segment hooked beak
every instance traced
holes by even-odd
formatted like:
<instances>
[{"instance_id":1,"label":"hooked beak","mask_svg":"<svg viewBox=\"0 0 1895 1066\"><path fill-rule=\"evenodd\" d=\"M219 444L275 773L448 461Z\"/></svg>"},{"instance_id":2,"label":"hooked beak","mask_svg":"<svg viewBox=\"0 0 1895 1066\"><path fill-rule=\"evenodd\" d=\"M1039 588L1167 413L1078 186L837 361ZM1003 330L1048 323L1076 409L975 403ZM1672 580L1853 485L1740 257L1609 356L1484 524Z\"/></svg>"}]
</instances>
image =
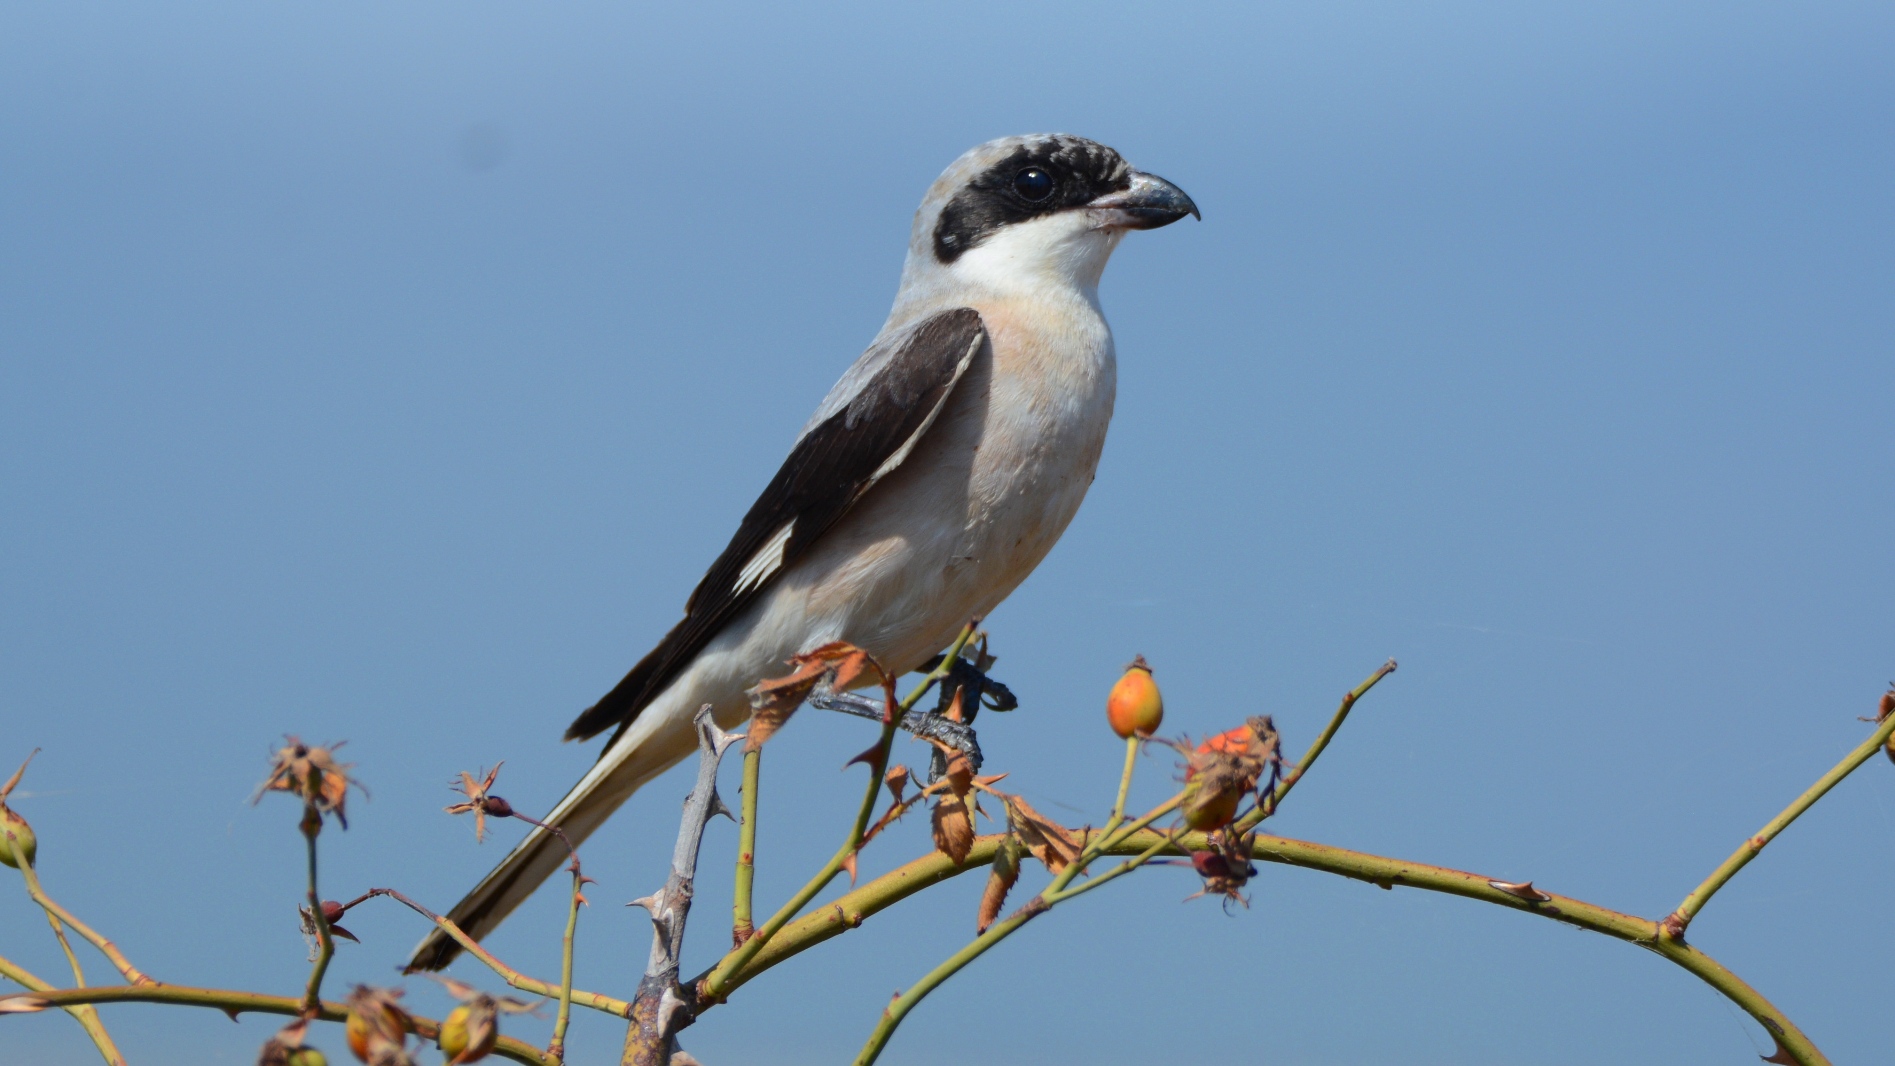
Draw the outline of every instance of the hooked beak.
<instances>
[{"instance_id":1,"label":"hooked beak","mask_svg":"<svg viewBox=\"0 0 1895 1066\"><path fill-rule=\"evenodd\" d=\"M1156 229L1177 221L1188 215L1202 220L1198 208L1185 192L1166 180L1155 175L1134 171L1129 189L1105 195L1087 204L1087 209L1095 227L1105 229Z\"/></svg>"}]
</instances>

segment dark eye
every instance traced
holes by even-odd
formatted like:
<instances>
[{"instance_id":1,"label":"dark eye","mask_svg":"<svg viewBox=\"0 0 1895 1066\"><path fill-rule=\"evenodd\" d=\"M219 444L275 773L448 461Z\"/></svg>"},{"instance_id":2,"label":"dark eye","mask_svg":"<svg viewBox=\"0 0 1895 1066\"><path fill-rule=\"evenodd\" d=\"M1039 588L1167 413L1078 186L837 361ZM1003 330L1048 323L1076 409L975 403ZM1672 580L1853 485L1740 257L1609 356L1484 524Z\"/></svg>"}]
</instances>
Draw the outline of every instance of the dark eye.
<instances>
[{"instance_id":1,"label":"dark eye","mask_svg":"<svg viewBox=\"0 0 1895 1066\"><path fill-rule=\"evenodd\" d=\"M1030 167L1021 171L1015 176L1013 184L1016 192L1027 201L1038 202L1045 200L1053 193L1054 181L1051 175L1039 167Z\"/></svg>"}]
</instances>

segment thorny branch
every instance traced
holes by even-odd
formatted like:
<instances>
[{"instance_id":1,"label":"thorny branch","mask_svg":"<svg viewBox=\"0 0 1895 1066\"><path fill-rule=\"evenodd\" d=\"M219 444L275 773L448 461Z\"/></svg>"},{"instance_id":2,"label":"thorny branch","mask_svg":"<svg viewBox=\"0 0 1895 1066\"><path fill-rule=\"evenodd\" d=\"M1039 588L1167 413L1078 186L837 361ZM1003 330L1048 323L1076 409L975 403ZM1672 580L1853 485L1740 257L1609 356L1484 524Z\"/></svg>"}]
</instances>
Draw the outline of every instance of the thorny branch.
<instances>
[{"instance_id":1,"label":"thorny branch","mask_svg":"<svg viewBox=\"0 0 1895 1066\"><path fill-rule=\"evenodd\" d=\"M653 941L649 959L635 997L622 1062L628 1066L670 1066L677 1033L696 1019L696 990L681 987L678 981L681 952L694 890L694 879L704 828L715 814L731 814L715 790L720 761L729 747L745 736L722 731L713 720L709 703L700 708L694 720L699 750L698 776L683 811L669 876L659 893L632 902L648 910L653 926Z\"/></svg>"},{"instance_id":2,"label":"thorny branch","mask_svg":"<svg viewBox=\"0 0 1895 1066\"><path fill-rule=\"evenodd\" d=\"M1159 855L1217 856L1241 864L1243 857L1346 877L1391 890L1398 885L1457 896L1525 912L1636 944L1661 955L1711 986L1766 1027L1777 1047L1765 1061L1824 1066L1829 1062L1802 1031L1757 991L1682 938L1685 925L1768 842L1881 747L1895 757L1895 690L1884 696L1874 733L1766 825L1661 922L1624 914L1522 883L1255 832L1322 753L1358 699L1395 667L1392 661L1347 695L1300 765L1257 791L1258 803L1212 834L1152 827L1159 818L1178 810L1189 816L1191 787L1129 825L1119 828L1123 799L1115 805L1113 822L1097 833L1043 824L1042 829L1080 839L1047 888L945 961L892 1006L858 1063L872 1062L898 1021L925 994L1021 925L1056 905L1130 872ZM853 927L899 901L959 874L988 867L1002 848L1019 848L1018 831L970 839L956 857L941 849L858 886L815 913L795 918L805 895L827 883L861 842L894 729L941 672L938 668L898 706L890 695L876 716L884 723L882 742L861 757L876 771L848 847L754 938L726 955L708 974L681 985L678 966L703 828L711 815L725 811L714 786L721 755L740 737L723 732L701 711L696 722L700 746L698 781L687 804L667 882L659 893L639 902L653 914L654 944L636 998L629 1003L528 978L497 960L452 923L390 889L374 889L347 905L311 902L321 929L338 913L374 895L389 895L419 912L517 988L548 995L566 992L572 1002L632 1019L623 1062L661 1066L673 1060L677 1032L758 974ZM0 791L5 851L49 916L83 933L139 984L61 990L1 957L0 973L29 990L0 997L0 1015L63 1008L82 1022L108 1063L124 1063L91 1005L108 1002L153 1002L343 1021L348 1008L335 1002L156 983L130 967L109 943L44 897L33 872L30 829L3 806L12 782ZM341 768L325 766L312 773L275 776L265 787L302 792L307 814L341 813L341 795L349 781ZM491 1052L516 1061L558 1066L559 1053L501 1037ZM1087 863L1107 855L1132 856L1127 862L1088 876ZM1251 728L1275 750L1275 732L1266 719L1253 719ZM413 1031L435 1038L440 1023L413 1016ZM979 778L972 786L1010 803L1020 801L990 788L998 778ZM970 625L943 663L949 663L973 632ZM1231 737L1225 733L1195 750L1199 754ZM906 807L893 784L893 813ZM976 753L936 735L964 756ZM292 739L291 752L302 759L306 750Z\"/></svg>"}]
</instances>

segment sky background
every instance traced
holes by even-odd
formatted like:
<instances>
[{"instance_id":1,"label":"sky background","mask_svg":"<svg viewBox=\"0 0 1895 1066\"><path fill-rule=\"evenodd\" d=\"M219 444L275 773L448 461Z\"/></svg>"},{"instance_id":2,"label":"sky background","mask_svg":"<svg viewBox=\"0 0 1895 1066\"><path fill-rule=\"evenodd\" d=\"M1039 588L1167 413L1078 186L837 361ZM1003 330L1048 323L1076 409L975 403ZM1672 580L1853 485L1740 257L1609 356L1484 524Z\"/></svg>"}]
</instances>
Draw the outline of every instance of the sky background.
<instances>
[{"instance_id":1,"label":"sky background","mask_svg":"<svg viewBox=\"0 0 1895 1066\"><path fill-rule=\"evenodd\" d=\"M1192 193L1205 218L1126 240L1101 289L1121 354L1118 411L1097 483L1060 547L989 622L1019 712L982 719L989 762L1043 810L1076 821L1104 817L1122 750L1101 720L1104 693L1134 652L1156 665L1172 732L1206 733L1270 712L1297 754L1349 688L1390 655L1402 668L1371 696L1274 825L1278 833L1468 869L1656 917L1856 742L1895 668L1895 408L1895 8L1885 3L652 5L648 4L0 4L0 764L43 747L14 805L39 828L44 883L161 980L294 993L307 972L294 910L303 870L293 802L245 803L283 733L339 741L373 795L322 840L325 896L389 884L445 910L519 834L475 846L471 825L441 813L454 772L506 759L498 790L525 811L545 811L596 754L558 735L664 632L815 404L881 325L922 190L965 147L1002 134L1060 129L1098 138ZM900 1031L884 1062L1384 1064L1744 1064L1770 1049L1762 1030L1686 973L1626 944L1463 900L1267 866L1228 917L1183 870L1148 871L1039 920L938 992ZM1878 757L1798 823L1707 908L1691 938L1770 996L1840 1064L1886 1057L1895 770ZM885 1001L970 937L981 878L965 877L767 975L684 1036L707 1064L847 1062ZM861 776L837 771L873 727L806 711L772 744L765 770L758 896L774 907L841 841ZM676 771L637 797L585 850L598 883L581 926L580 985L628 992L647 955L648 924L620 905L660 883L687 778ZM136 1065L250 1062L277 1019L122 1005L104 1014ZM379 902L354 912L330 982L383 981L424 930L414 914ZM733 827L710 829L688 964L705 965L725 940ZM555 889L517 913L489 943L523 969L554 976L563 905ZM5 1062L97 1062L76 1025L53 1014L4 1021ZM21 890L0 890L0 954L56 979L64 962ZM590 1014L575 1022L574 1062L615 1061L622 1028ZM866 855L874 872L930 847L915 817ZM1173 760L1153 754L1134 789L1141 803L1169 794ZM438 1017L442 991L411 979L412 1005ZM507 1023L543 1041L549 1021Z\"/></svg>"}]
</instances>

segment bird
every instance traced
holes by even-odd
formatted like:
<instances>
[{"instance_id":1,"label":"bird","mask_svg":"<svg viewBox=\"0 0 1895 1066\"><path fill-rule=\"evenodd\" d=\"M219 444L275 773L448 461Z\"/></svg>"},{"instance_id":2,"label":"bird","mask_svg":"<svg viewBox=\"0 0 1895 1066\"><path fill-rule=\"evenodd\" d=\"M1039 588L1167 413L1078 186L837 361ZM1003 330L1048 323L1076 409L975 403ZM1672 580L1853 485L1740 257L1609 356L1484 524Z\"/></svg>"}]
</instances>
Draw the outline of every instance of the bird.
<instances>
[{"instance_id":1,"label":"bird","mask_svg":"<svg viewBox=\"0 0 1895 1066\"><path fill-rule=\"evenodd\" d=\"M1203 216L1183 189L1133 167L1110 146L1066 133L1002 137L967 150L932 183L917 210L894 304L880 332L831 389L794 441L788 456L688 599L684 617L607 694L573 720L564 737L581 741L612 731L597 761L545 819L575 845L596 829L640 787L696 750L692 717L706 703L719 725L730 729L750 714L747 690L798 654L840 639L863 649L898 677L949 644L969 619L985 617L1037 567L1073 519L1096 474L1116 398L1116 350L1097 295L1103 269L1126 233ZM487 935L567 859L565 843L536 827L447 915L472 939ZM458 954L460 946L437 929L414 951L409 970L440 970Z\"/></svg>"}]
</instances>

